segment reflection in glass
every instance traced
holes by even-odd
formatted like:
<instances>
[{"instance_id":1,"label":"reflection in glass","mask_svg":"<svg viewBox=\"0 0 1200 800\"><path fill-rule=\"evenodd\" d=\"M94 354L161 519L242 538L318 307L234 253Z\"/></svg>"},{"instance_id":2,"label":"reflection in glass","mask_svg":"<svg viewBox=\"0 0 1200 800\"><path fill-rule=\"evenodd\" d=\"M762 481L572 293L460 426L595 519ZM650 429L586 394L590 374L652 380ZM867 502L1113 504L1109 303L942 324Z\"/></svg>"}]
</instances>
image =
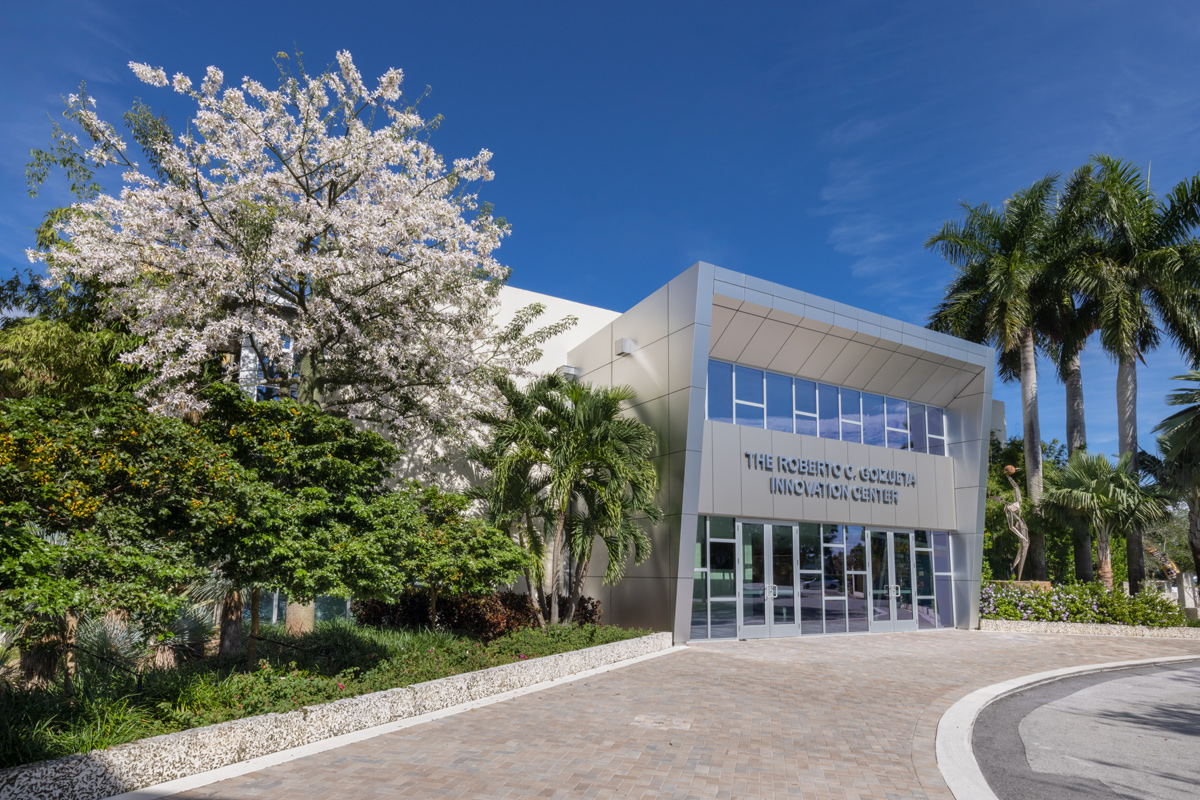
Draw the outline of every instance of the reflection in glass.
<instances>
[{"instance_id":1,"label":"reflection in glass","mask_svg":"<svg viewBox=\"0 0 1200 800\"><path fill-rule=\"evenodd\" d=\"M708 628L708 604L706 580L707 572L697 569L694 573L693 588L693 599L691 629L691 639L709 639Z\"/></svg>"},{"instance_id":2,"label":"reflection in glass","mask_svg":"<svg viewBox=\"0 0 1200 800\"><path fill-rule=\"evenodd\" d=\"M810 570L817 571L821 570L821 536L820 525L815 523L799 523L799 560L800 570Z\"/></svg>"},{"instance_id":3,"label":"reflection in glass","mask_svg":"<svg viewBox=\"0 0 1200 800\"><path fill-rule=\"evenodd\" d=\"M928 441L928 452L932 455L945 456L945 445L944 440L930 437Z\"/></svg>"},{"instance_id":4,"label":"reflection in glass","mask_svg":"<svg viewBox=\"0 0 1200 800\"><path fill-rule=\"evenodd\" d=\"M823 575L824 577L825 597L844 596L845 590L844 547L826 547L825 551Z\"/></svg>"},{"instance_id":5,"label":"reflection in glass","mask_svg":"<svg viewBox=\"0 0 1200 800\"><path fill-rule=\"evenodd\" d=\"M882 396L863 393L862 397L863 419L863 443L876 446L885 446L886 440L885 435L884 400Z\"/></svg>"},{"instance_id":6,"label":"reflection in glass","mask_svg":"<svg viewBox=\"0 0 1200 800\"><path fill-rule=\"evenodd\" d=\"M816 395L816 385L814 382L800 379L794 379L795 405L795 409L798 414L802 413L815 416L817 412Z\"/></svg>"},{"instance_id":7,"label":"reflection in glass","mask_svg":"<svg viewBox=\"0 0 1200 800\"><path fill-rule=\"evenodd\" d=\"M709 360L708 370L707 407L708 419L728 423L733 423L733 393L732 378L733 372L732 365Z\"/></svg>"},{"instance_id":8,"label":"reflection in glass","mask_svg":"<svg viewBox=\"0 0 1200 800\"><path fill-rule=\"evenodd\" d=\"M772 603L773 609L773 622L777 624L794 624L796 620L793 562L793 538L794 528L790 526L772 525L772 581L776 588L775 598Z\"/></svg>"},{"instance_id":9,"label":"reflection in glass","mask_svg":"<svg viewBox=\"0 0 1200 800\"><path fill-rule=\"evenodd\" d=\"M918 598L917 616L918 622L918 627L922 629L931 629L937 627L937 618L934 604L935 600L931 597L929 598Z\"/></svg>"},{"instance_id":10,"label":"reflection in glass","mask_svg":"<svg viewBox=\"0 0 1200 800\"><path fill-rule=\"evenodd\" d=\"M927 449L926 446L926 427L925 406L913 403L909 405L910 430L912 443L912 449L917 452L925 453Z\"/></svg>"},{"instance_id":11,"label":"reflection in glass","mask_svg":"<svg viewBox=\"0 0 1200 800\"><path fill-rule=\"evenodd\" d=\"M861 423L860 398L860 392L844 388L840 390L840 398L841 416L843 420L856 423Z\"/></svg>"},{"instance_id":12,"label":"reflection in glass","mask_svg":"<svg viewBox=\"0 0 1200 800\"><path fill-rule=\"evenodd\" d=\"M949 575L937 575L936 580L936 592L939 627L950 628L954 627L952 580Z\"/></svg>"},{"instance_id":13,"label":"reflection in glass","mask_svg":"<svg viewBox=\"0 0 1200 800\"><path fill-rule=\"evenodd\" d=\"M933 532L933 546L935 571L939 573L951 571L950 552L948 534L945 532Z\"/></svg>"},{"instance_id":14,"label":"reflection in glass","mask_svg":"<svg viewBox=\"0 0 1200 800\"><path fill-rule=\"evenodd\" d=\"M736 598L735 544L731 542L711 542L710 547L711 566L710 571L710 588L713 598Z\"/></svg>"},{"instance_id":15,"label":"reflection in glass","mask_svg":"<svg viewBox=\"0 0 1200 800\"><path fill-rule=\"evenodd\" d=\"M871 575L872 619L877 622L891 620L890 598L891 588L889 582L887 532L878 531L870 531L868 535L871 559Z\"/></svg>"},{"instance_id":16,"label":"reflection in glass","mask_svg":"<svg viewBox=\"0 0 1200 800\"><path fill-rule=\"evenodd\" d=\"M844 534L842 526L826 524L822 526L823 543L828 544L844 544Z\"/></svg>"},{"instance_id":17,"label":"reflection in glass","mask_svg":"<svg viewBox=\"0 0 1200 800\"><path fill-rule=\"evenodd\" d=\"M840 427L838 393L837 387L824 384L818 384L818 400L819 434L821 438L839 439L840 435Z\"/></svg>"},{"instance_id":18,"label":"reflection in glass","mask_svg":"<svg viewBox=\"0 0 1200 800\"><path fill-rule=\"evenodd\" d=\"M846 603L844 600L834 601L827 600L825 604L825 634L843 633L847 632L847 618Z\"/></svg>"},{"instance_id":19,"label":"reflection in glass","mask_svg":"<svg viewBox=\"0 0 1200 800\"><path fill-rule=\"evenodd\" d=\"M698 518L698 525L696 541L695 568L707 568L707 532L706 519L703 515Z\"/></svg>"},{"instance_id":20,"label":"reflection in glass","mask_svg":"<svg viewBox=\"0 0 1200 800\"><path fill-rule=\"evenodd\" d=\"M792 379L784 376L767 372L766 379L767 429L788 432L793 432L793 410Z\"/></svg>"},{"instance_id":21,"label":"reflection in glass","mask_svg":"<svg viewBox=\"0 0 1200 800\"><path fill-rule=\"evenodd\" d=\"M916 574L916 592L918 597L933 595L933 581L932 558L930 552L917 550L915 554Z\"/></svg>"},{"instance_id":22,"label":"reflection in glass","mask_svg":"<svg viewBox=\"0 0 1200 800\"><path fill-rule=\"evenodd\" d=\"M841 437L842 441L857 443L861 443L861 426L855 423L843 421L841 428Z\"/></svg>"},{"instance_id":23,"label":"reflection in glass","mask_svg":"<svg viewBox=\"0 0 1200 800\"><path fill-rule=\"evenodd\" d=\"M868 608L866 574L849 574L847 578L848 584L848 599L847 606L848 626L849 632L864 632L869 630Z\"/></svg>"},{"instance_id":24,"label":"reflection in glass","mask_svg":"<svg viewBox=\"0 0 1200 800\"><path fill-rule=\"evenodd\" d=\"M927 408L928 430L929 435L933 436L942 437L945 435L944 431L943 410L939 408L931 406Z\"/></svg>"},{"instance_id":25,"label":"reflection in glass","mask_svg":"<svg viewBox=\"0 0 1200 800\"><path fill-rule=\"evenodd\" d=\"M709 534L711 539L735 539L735 522L733 518L727 517L709 517Z\"/></svg>"},{"instance_id":26,"label":"reflection in glass","mask_svg":"<svg viewBox=\"0 0 1200 800\"><path fill-rule=\"evenodd\" d=\"M802 435L817 436L818 431L817 426L817 421L815 416L804 416L797 414L795 417L795 433Z\"/></svg>"},{"instance_id":27,"label":"reflection in glass","mask_svg":"<svg viewBox=\"0 0 1200 800\"><path fill-rule=\"evenodd\" d=\"M763 395L763 371L738 365L736 369L736 400L759 404L763 404L764 400Z\"/></svg>"},{"instance_id":28,"label":"reflection in glass","mask_svg":"<svg viewBox=\"0 0 1200 800\"><path fill-rule=\"evenodd\" d=\"M735 423L739 425L762 428L764 421L764 408L760 406L749 405L737 402L735 410Z\"/></svg>"},{"instance_id":29,"label":"reflection in glass","mask_svg":"<svg viewBox=\"0 0 1200 800\"><path fill-rule=\"evenodd\" d=\"M714 639L729 638L737 638L737 610L735 602L723 602L714 600L710 605L710 638Z\"/></svg>"},{"instance_id":30,"label":"reflection in glass","mask_svg":"<svg viewBox=\"0 0 1200 800\"><path fill-rule=\"evenodd\" d=\"M915 542L915 546L919 548L926 548L930 547L929 532L922 530L918 530L914 532Z\"/></svg>"},{"instance_id":31,"label":"reflection in glass","mask_svg":"<svg viewBox=\"0 0 1200 800\"><path fill-rule=\"evenodd\" d=\"M766 625L766 588L764 538L763 524L754 523L742 523L743 552L742 557L742 627Z\"/></svg>"},{"instance_id":32,"label":"reflection in glass","mask_svg":"<svg viewBox=\"0 0 1200 800\"><path fill-rule=\"evenodd\" d=\"M909 449L910 443L907 427L907 405L906 401L886 397L887 437L887 447L894 449Z\"/></svg>"},{"instance_id":33,"label":"reflection in glass","mask_svg":"<svg viewBox=\"0 0 1200 800\"><path fill-rule=\"evenodd\" d=\"M911 534L903 533L893 533L893 550L894 554L893 571L893 578L898 588L895 600L895 612L897 621L908 621L913 619L914 607Z\"/></svg>"},{"instance_id":34,"label":"reflection in glass","mask_svg":"<svg viewBox=\"0 0 1200 800\"><path fill-rule=\"evenodd\" d=\"M820 572L800 574L800 607L801 630L802 634L818 634L823 633L822 594L822 577Z\"/></svg>"},{"instance_id":35,"label":"reflection in glass","mask_svg":"<svg viewBox=\"0 0 1200 800\"><path fill-rule=\"evenodd\" d=\"M864 529L860 526L844 526L847 551L847 572L860 571L866 571L866 550Z\"/></svg>"}]
</instances>

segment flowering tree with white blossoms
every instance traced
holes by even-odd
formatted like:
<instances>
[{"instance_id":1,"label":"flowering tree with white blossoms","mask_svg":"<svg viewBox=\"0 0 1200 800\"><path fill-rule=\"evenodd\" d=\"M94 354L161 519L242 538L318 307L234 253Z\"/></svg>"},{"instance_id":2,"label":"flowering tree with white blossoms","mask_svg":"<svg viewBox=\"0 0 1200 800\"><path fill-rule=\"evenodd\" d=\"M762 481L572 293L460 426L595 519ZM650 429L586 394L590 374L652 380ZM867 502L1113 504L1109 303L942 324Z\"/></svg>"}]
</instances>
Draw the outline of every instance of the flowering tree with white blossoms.
<instances>
[{"instance_id":1,"label":"flowering tree with white blossoms","mask_svg":"<svg viewBox=\"0 0 1200 800\"><path fill-rule=\"evenodd\" d=\"M157 409L173 414L203 409L201 374L219 351L256 359L266 382L296 390L299 401L383 426L400 439L428 431L444 436L462 432L472 410L491 396L491 377L498 369L519 373L538 356L537 345L574 320L525 332L542 309L532 305L503 327L494 322L498 292L509 272L492 256L508 226L480 202L472 186L492 178L487 150L448 165L426 141L439 120L424 121L401 94L402 72L391 69L369 90L347 52L339 52L337 68L315 77L281 68L281 86L275 91L250 78L227 88L221 71L211 66L197 89L188 77L133 62L129 66L141 81L189 97L198 106L186 132L178 137L145 113L129 122L153 169L146 171L130 158L122 137L96 114L87 95L69 97L67 116L80 124L93 145L87 150L56 128L57 153L40 163L63 165L74 182L89 183L92 169L113 163L124 169L119 194L92 191L57 222L65 244L50 251L29 251L30 260L45 262L52 281L100 283L109 317L123 321L144 343L123 357L155 374L145 391ZM229 358L223 378L236 381L239 366Z\"/></svg>"}]
</instances>

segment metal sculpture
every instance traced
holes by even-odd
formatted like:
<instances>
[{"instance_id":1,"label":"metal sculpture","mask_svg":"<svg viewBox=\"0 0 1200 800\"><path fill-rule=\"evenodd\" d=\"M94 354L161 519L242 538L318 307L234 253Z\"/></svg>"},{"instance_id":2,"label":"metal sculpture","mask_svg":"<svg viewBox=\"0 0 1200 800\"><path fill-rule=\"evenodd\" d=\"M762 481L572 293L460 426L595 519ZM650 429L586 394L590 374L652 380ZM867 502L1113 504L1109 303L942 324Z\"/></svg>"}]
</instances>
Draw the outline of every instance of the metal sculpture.
<instances>
[{"instance_id":1,"label":"metal sculpture","mask_svg":"<svg viewBox=\"0 0 1200 800\"><path fill-rule=\"evenodd\" d=\"M1009 528L1020 540L1020 545L1013 562L1012 568L1015 572L1015 580L1021 580L1030 543L1028 528L1021 514L1021 493L1017 483L1012 476L1017 470L1011 464L1004 467L1005 476L1013 488L1014 502L1004 504L1004 508Z\"/></svg>"}]
</instances>

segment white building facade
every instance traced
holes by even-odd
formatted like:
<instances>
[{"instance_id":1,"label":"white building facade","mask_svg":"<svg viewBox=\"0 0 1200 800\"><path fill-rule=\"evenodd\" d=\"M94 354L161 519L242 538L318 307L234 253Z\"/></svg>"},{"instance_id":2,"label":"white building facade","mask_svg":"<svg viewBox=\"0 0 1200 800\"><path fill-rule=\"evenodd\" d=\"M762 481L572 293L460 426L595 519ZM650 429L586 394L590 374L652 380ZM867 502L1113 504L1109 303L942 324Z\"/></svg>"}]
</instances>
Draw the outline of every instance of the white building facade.
<instances>
[{"instance_id":1,"label":"white building facade","mask_svg":"<svg viewBox=\"0 0 1200 800\"><path fill-rule=\"evenodd\" d=\"M545 348L542 368L572 367L582 381L597 385L630 385L638 394L628 411L658 432L657 467L665 518L651 529L652 555L614 587L602 586L603 551L594 557L585 593L601 600L606 622L672 631L677 642L713 639L826 635L977 626L989 436L992 422L992 349L709 264L697 263L622 315L515 289L505 305L545 302L550 320L572 312L581 324Z\"/></svg>"}]
</instances>

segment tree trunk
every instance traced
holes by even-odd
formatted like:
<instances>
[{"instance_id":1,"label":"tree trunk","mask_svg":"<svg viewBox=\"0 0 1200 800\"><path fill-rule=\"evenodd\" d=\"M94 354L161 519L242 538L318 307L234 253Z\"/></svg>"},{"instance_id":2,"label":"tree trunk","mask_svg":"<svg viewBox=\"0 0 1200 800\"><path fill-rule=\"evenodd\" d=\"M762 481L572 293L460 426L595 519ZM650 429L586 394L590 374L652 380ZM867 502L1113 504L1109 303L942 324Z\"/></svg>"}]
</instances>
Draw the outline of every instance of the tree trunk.
<instances>
[{"instance_id":1,"label":"tree trunk","mask_svg":"<svg viewBox=\"0 0 1200 800\"><path fill-rule=\"evenodd\" d=\"M294 636L302 635L313 631L315 627L315 600L307 603L296 603L289 598L287 606L285 622L285 629L288 634Z\"/></svg>"},{"instance_id":2,"label":"tree trunk","mask_svg":"<svg viewBox=\"0 0 1200 800\"><path fill-rule=\"evenodd\" d=\"M1189 522L1188 541L1196 570L1200 572L1200 492L1194 491L1188 496L1188 518Z\"/></svg>"},{"instance_id":3,"label":"tree trunk","mask_svg":"<svg viewBox=\"0 0 1200 800\"><path fill-rule=\"evenodd\" d=\"M1064 384L1066 396L1066 429L1068 457L1079 449L1086 449L1086 423L1084 409L1084 397L1080 353L1076 352L1068 362Z\"/></svg>"},{"instance_id":4,"label":"tree trunk","mask_svg":"<svg viewBox=\"0 0 1200 800\"><path fill-rule=\"evenodd\" d=\"M589 554L579 561L572 577L572 586L570 587L569 604L564 622L569 625L573 620L577 608L582 595L582 589L587 573L590 561L590 551Z\"/></svg>"},{"instance_id":5,"label":"tree trunk","mask_svg":"<svg viewBox=\"0 0 1200 800\"><path fill-rule=\"evenodd\" d=\"M233 590L226 594L222 603L220 624L219 655L224 656L230 656L240 653L243 645L242 636L243 600L239 591Z\"/></svg>"},{"instance_id":6,"label":"tree trunk","mask_svg":"<svg viewBox=\"0 0 1200 800\"><path fill-rule=\"evenodd\" d=\"M550 600L551 614L550 624L555 625L559 624L559 606L558 601L562 586L562 567L561 562L567 509L565 503L558 516L551 556L551 563L552 571L550 585L551 596Z\"/></svg>"},{"instance_id":7,"label":"tree trunk","mask_svg":"<svg viewBox=\"0 0 1200 800\"><path fill-rule=\"evenodd\" d=\"M247 662L246 667L247 671L255 671L257 660L257 648L260 625L260 588L256 587L251 590L251 627L249 640L247 644Z\"/></svg>"},{"instance_id":8,"label":"tree trunk","mask_svg":"<svg viewBox=\"0 0 1200 800\"><path fill-rule=\"evenodd\" d=\"M1084 400L1080 352L1076 352L1069 360L1066 367L1064 384L1066 396L1066 430L1068 458L1078 450L1086 449L1086 424L1084 410ZM1095 580L1093 565L1091 536L1089 522L1085 519L1076 519L1071 522L1074 557L1075 576L1078 581L1091 582Z\"/></svg>"},{"instance_id":9,"label":"tree trunk","mask_svg":"<svg viewBox=\"0 0 1200 800\"><path fill-rule=\"evenodd\" d=\"M1110 546L1110 535L1109 530L1097 527L1096 534L1097 556L1099 577L1104 586L1109 589L1113 589L1113 576Z\"/></svg>"},{"instance_id":10,"label":"tree trunk","mask_svg":"<svg viewBox=\"0 0 1200 800\"><path fill-rule=\"evenodd\" d=\"M533 577L530 570L526 569L524 573L527 584L527 594L535 615L535 619L540 629L544 630L546 626L545 618L543 614L541 603L541 593L539 588L535 588Z\"/></svg>"},{"instance_id":11,"label":"tree trunk","mask_svg":"<svg viewBox=\"0 0 1200 800\"><path fill-rule=\"evenodd\" d=\"M1120 455L1131 454L1130 468L1135 474L1138 466L1137 421L1137 390L1136 357L1122 358L1118 365L1117 384L1117 403ZM1131 529L1126 532L1129 589L1131 596L1137 593L1145 579L1142 532L1137 529Z\"/></svg>"},{"instance_id":12,"label":"tree trunk","mask_svg":"<svg viewBox=\"0 0 1200 800\"><path fill-rule=\"evenodd\" d=\"M1082 582L1093 582L1095 578L1092 554L1092 543L1089 524L1085 519L1076 519L1071 522L1074 554L1075 578Z\"/></svg>"},{"instance_id":13,"label":"tree trunk","mask_svg":"<svg viewBox=\"0 0 1200 800\"><path fill-rule=\"evenodd\" d=\"M74 680L77 670L77 660L75 648L76 633L78 626L78 618L72 611L68 610L65 615L62 642L64 657L64 696L69 699L73 698Z\"/></svg>"},{"instance_id":14,"label":"tree trunk","mask_svg":"<svg viewBox=\"0 0 1200 800\"><path fill-rule=\"evenodd\" d=\"M1022 406L1025 466L1028 497L1036 512L1040 506L1043 488L1043 472L1039 412L1038 408L1036 355L1034 334L1032 328L1025 328L1021 334L1020 345ZM1041 529L1030 529L1029 563L1033 580L1048 580L1045 537Z\"/></svg>"}]
</instances>

